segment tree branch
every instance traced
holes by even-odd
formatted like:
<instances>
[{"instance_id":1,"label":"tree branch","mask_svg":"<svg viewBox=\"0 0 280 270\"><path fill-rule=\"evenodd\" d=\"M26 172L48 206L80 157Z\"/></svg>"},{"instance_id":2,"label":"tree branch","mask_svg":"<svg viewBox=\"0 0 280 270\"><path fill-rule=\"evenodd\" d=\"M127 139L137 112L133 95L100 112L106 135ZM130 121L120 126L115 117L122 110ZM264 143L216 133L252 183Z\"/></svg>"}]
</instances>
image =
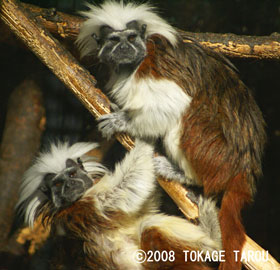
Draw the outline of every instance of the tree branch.
<instances>
[{"instance_id":1,"label":"tree branch","mask_svg":"<svg viewBox=\"0 0 280 270\"><path fill-rule=\"evenodd\" d=\"M229 57L236 58L271 59L280 59L280 34L274 33L269 36L243 36L232 34L201 33L187 32L179 29L178 30L185 42L190 42L187 38L194 38L202 45L208 47ZM59 36L64 39L71 40L71 41L75 40L79 32L80 27L84 20L83 18L66 14L61 12L58 12L54 9L47 9L28 4L22 4L26 10L32 13L35 19L41 22L51 33ZM7 34L3 38L7 39Z\"/></svg>"},{"instance_id":2,"label":"tree branch","mask_svg":"<svg viewBox=\"0 0 280 270\"><path fill-rule=\"evenodd\" d=\"M44 128L45 112L43 105L43 101L42 94L39 87L35 81L30 79L26 79L15 88L9 99L8 108L3 135L2 142L0 146L0 229L0 251L6 249L16 254L15 242L8 238L14 216L14 208L18 199L18 188L20 184L23 173L30 165L32 160L39 149L41 136Z\"/></svg>"},{"instance_id":3,"label":"tree branch","mask_svg":"<svg viewBox=\"0 0 280 270\"><path fill-rule=\"evenodd\" d=\"M185 42L188 42L188 37L191 37L195 39L202 45L208 47L229 57L236 58L243 58L266 59L280 59L280 34L276 33L269 36L250 36L230 34L203 33L197 33L185 32L181 30L178 30Z\"/></svg>"},{"instance_id":4,"label":"tree branch","mask_svg":"<svg viewBox=\"0 0 280 270\"><path fill-rule=\"evenodd\" d=\"M29 13L18 3L13 0L2 0L0 17L21 40L38 56L40 60L46 64L56 75L83 103L90 112L96 117L109 112L109 102L106 96L100 90L95 87L95 79L90 75L88 71L82 68L74 57L61 46L59 42L55 39L31 17ZM197 209L193 204L186 196L187 191L177 183L159 180L161 185L174 200L184 213L189 217L189 209L192 209L191 214L191 218L198 216ZM248 269L278 269L279 265L274 258L269 255L269 261L262 264L244 261L244 263ZM127 135L119 135L118 139L128 150L134 146L132 141ZM263 250L253 242L251 243L247 236L247 241L244 247L246 252L251 251ZM258 249L254 249L255 244Z\"/></svg>"}]
</instances>

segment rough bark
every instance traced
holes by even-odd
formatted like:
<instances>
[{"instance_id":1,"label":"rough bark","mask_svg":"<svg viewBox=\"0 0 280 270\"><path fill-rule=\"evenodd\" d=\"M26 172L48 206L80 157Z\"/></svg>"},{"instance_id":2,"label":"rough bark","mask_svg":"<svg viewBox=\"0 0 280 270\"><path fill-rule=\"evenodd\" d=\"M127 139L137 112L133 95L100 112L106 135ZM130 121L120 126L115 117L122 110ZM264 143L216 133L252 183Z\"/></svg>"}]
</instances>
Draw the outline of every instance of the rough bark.
<instances>
[{"instance_id":1,"label":"rough bark","mask_svg":"<svg viewBox=\"0 0 280 270\"><path fill-rule=\"evenodd\" d=\"M198 33L185 32L179 29L179 32L185 42L188 42L188 37L191 37L195 39L202 45L208 47L229 57L236 58L243 58L266 59L280 59L280 36L277 32L269 36L244 36L232 34Z\"/></svg>"},{"instance_id":2,"label":"rough bark","mask_svg":"<svg viewBox=\"0 0 280 270\"><path fill-rule=\"evenodd\" d=\"M30 166L31 162L38 150L40 145L40 140L44 125L44 110L42 104L42 98L40 90L36 83L31 80L26 80L17 87L11 95L8 106L8 110L5 125L0 151L0 238L0 250L4 250L9 249L8 241L7 237L10 231L14 215L14 208L18 198L18 188L21 182L22 175L26 169Z\"/></svg>"},{"instance_id":3,"label":"rough bark","mask_svg":"<svg viewBox=\"0 0 280 270\"><path fill-rule=\"evenodd\" d=\"M87 71L82 68L72 55L69 54L50 34L31 18L31 16L18 4L12 0L2 0L1 6L2 10L0 16L2 19L21 40L48 66L83 103L90 112L96 117L109 112L109 104L108 100L100 90L95 87L95 80ZM181 195L178 192L178 188L173 188L174 183L160 180L160 184L168 192L186 215L189 209L193 208L192 217L197 216L197 209L189 199L185 195L187 191L180 187L179 188ZM264 265L256 263L244 261L244 264L250 269L278 269L279 265L270 255L268 263L264 261ZM129 150L133 146L133 142L128 136L119 135L118 138L123 145ZM250 242L246 242L245 247L245 253L249 250L256 251L255 247Z\"/></svg>"},{"instance_id":4,"label":"rough bark","mask_svg":"<svg viewBox=\"0 0 280 270\"><path fill-rule=\"evenodd\" d=\"M196 33L188 32L178 29L179 32L185 42L189 42L188 38L194 38L201 44L225 55L229 57L236 58L270 59L280 59L280 34L274 33L269 36L244 36L226 33L227 34L205 33ZM35 19L43 24L46 29L48 29L51 33L71 41L75 40L78 34L84 19L80 17L66 14L62 12L58 12L54 9L47 9L28 4L22 4L24 8L30 12ZM8 33L5 27L0 25L0 32L6 33L0 37L0 40L5 40L11 43L14 39L10 39L10 33Z\"/></svg>"}]
</instances>

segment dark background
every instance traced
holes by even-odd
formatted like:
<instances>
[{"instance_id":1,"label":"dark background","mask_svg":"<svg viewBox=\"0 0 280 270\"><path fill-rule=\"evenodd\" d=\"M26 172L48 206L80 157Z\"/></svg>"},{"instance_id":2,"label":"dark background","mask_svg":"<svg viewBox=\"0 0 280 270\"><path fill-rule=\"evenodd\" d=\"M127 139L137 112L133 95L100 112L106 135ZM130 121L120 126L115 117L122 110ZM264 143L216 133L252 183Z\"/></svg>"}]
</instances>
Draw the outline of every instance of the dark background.
<instances>
[{"instance_id":1,"label":"dark background","mask_svg":"<svg viewBox=\"0 0 280 270\"><path fill-rule=\"evenodd\" d=\"M244 211L244 222L247 233L251 238L274 256L278 261L280 260L279 213L280 198L279 194L280 186L278 166L280 165L280 84L279 80L280 70L280 61L264 60L253 60L231 59L238 69L243 80L252 90L261 109L267 124L268 141L263 162L264 175L258 184L258 190L254 204ZM183 30L197 32L233 33L240 35L269 35L275 32L280 32L280 0L264 0L260 1L250 0L233 0L229 1L219 0L154 0L150 2L158 7L161 14L172 24ZM60 116L53 125L62 127L53 133L49 131L49 136L56 136L60 134L72 136L73 140L77 140L82 137L90 120L88 115L73 97L39 61L34 55L21 46L11 46L2 42L0 46L1 90L0 95L0 139L4 125L7 101L12 90L27 76L34 73L40 73L44 78L46 107L54 102ZM71 13L82 8L82 1L61 0L39 1L24 1L43 7L55 7L59 10ZM54 113L47 109L47 127L52 128L51 118ZM67 122L79 123L74 130L67 128Z\"/></svg>"}]
</instances>

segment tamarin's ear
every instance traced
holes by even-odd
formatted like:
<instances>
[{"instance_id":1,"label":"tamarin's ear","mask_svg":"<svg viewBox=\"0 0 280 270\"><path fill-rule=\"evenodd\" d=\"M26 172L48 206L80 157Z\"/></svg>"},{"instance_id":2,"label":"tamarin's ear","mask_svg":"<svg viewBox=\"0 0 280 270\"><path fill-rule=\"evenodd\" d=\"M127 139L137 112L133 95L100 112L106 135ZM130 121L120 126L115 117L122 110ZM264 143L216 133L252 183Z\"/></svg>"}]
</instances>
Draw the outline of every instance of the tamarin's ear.
<instances>
[{"instance_id":1,"label":"tamarin's ear","mask_svg":"<svg viewBox=\"0 0 280 270\"><path fill-rule=\"evenodd\" d=\"M98 51L101 47L100 43L101 45L101 39L94 33L91 35L94 40L95 40L96 44L96 48Z\"/></svg>"},{"instance_id":2,"label":"tamarin's ear","mask_svg":"<svg viewBox=\"0 0 280 270\"><path fill-rule=\"evenodd\" d=\"M77 167L78 167L78 165L73 159L69 159L69 157L66 161L66 168Z\"/></svg>"},{"instance_id":3,"label":"tamarin's ear","mask_svg":"<svg viewBox=\"0 0 280 270\"><path fill-rule=\"evenodd\" d=\"M66 162L66 168L70 168L83 169L81 170L85 171L83 164L80 158L77 158L77 162L76 162L72 159L67 159Z\"/></svg>"},{"instance_id":4,"label":"tamarin's ear","mask_svg":"<svg viewBox=\"0 0 280 270\"><path fill-rule=\"evenodd\" d=\"M132 21L127 23L126 25L127 29L130 29L139 30L139 23L135 20Z\"/></svg>"},{"instance_id":5,"label":"tamarin's ear","mask_svg":"<svg viewBox=\"0 0 280 270\"><path fill-rule=\"evenodd\" d=\"M91 35L94 40L98 43L99 43L100 39L94 32L92 35Z\"/></svg>"},{"instance_id":6,"label":"tamarin's ear","mask_svg":"<svg viewBox=\"0 0 280 270\"><path fill-rule=\"evenodd\" d=\"M50 186L53 179L56 175L55 173L47 173L44 177L42 182L40 186L39 185L39 189L44 193L47 193L48 191L48 187Z\"/></svg>"},{"instance_id":7,"label":"tamarin's ear","mask_svg":"<svg viewBox=\"0 0 280 270\"><path fill-rule=\"evenodd\" d=\"M110 34L115 31L114 30L112 27L111 27L107 25L103 25L102 27L101 25L99 32L100 30L100 38L105 38Z\"/></svg>"},{"instance_id":8,"label":"tamarin's ear","mask_svg":"<svg viewBox=\"0 0 280 270\"><path fill-rule=\"evenodd\" d=\"M146 23L145 25L144 23L141 27L141 33L140 31L141 35L141 38L144 39L147 27Z\"/></svg>"}]
</instances>

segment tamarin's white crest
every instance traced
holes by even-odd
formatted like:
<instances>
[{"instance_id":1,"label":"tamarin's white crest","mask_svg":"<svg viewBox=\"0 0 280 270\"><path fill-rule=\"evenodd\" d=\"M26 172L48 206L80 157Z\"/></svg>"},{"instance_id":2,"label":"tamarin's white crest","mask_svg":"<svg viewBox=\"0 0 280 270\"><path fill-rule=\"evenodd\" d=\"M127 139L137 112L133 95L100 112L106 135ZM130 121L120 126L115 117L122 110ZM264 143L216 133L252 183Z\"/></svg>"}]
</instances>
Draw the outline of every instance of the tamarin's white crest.
<instances>
[{"instance_id":1,"label":"tamarin's white crest","mask_svg":"<svg viewBox=\"0 0 280 270\"><path fill-rule=\"evenodd\" d=\"M135 137L153 141L161 141L167 158L159 157L154 159L155 167L158 174L184 183L201 185L206 196L223 194L219 216L222 230L223 247L226 251L226 262L220 265L220 269L241 269L241 261L235 259L233 250L241 250L245 240L245 233L240 219L242 206L251 201L255 188L255 179L262 175L261 160L265 140L264 121L261 113L250 91L239 78L234 66L222 55L202 46L192 38L184 37L185 43L173 27L157 15L154 8L147 4L140 4L111 1L106 1L99 6L89 5L89 10L82 13L87 19L81 29L77 42L83 56L91 56L108 69L110 76L105 88L114 104L114 112L99 118L99 128L104 136L109 137L118 132L126 132Z\"/></svg>"},{"instance_id":2,"label":"tamarin's white crest","mask_svg":"<svg viewBox=\"0 0 280 270\"><path fill-rule=\"evenodd\" d=\"M156 182L153 165L153 148L144 142L136 141L135 148L128 153L121 162L117 163L112 172L101 164L94 161L87 155L88 151L96 147L95 143L78 143L71 146L61 143L52 145L49 152L44 152L39 155L35 162L26 173L22 184L19 202L17 206L18 214L24 216L27 223L32 226L37 217L41 214L44 220L51 225L52 235L57 251L51 260L54 268L81 269L78 267L88 267L85 269L118 269L122 270L139 269L159 269L165 266L166 261L157 262L153 267L153 263L141 264L135 258L137 250L141 249L145 251L171 249L175 253L183 255L183 250L190 250L203 251L203 256L221 248L220 230L215 202L211 199L198 198L200 216L197 226L184 219L159 213L159 202L156 189ZM201 266L205 269L213 269L208 263L200 262L185 262L185 256L181 256L172 262L171 269L196 269Z\"/></svg>"},{"instance_id":3,"label":"tamarin's white crest","mask_svg":"<svg viewBox=\"0 0 280 270\"><path fill-rule=\"evenodd\" d=\"M123 1L118 2L112 1L106 1L100 6L93 5L88 3L86 4L89 9L88 11L79 12L80 14L88 18L81 29L77 41L81 52L81 56L84 56L94 52L97 50L97 44L92 42L92 35L100 36L100 28L105 25L106 25L117 31L125 30L128 22L135 21L139 22L141 24L150 24L145 34L145 39L149 36L160 32L163 35L175 46L177 42L177 34L176 30L154 12L155 8L148 3L144 3L139 5L133 2L125 4Z\"/></svg>"},{"instance_id":4,"label":"tamarin's white crest","mask_svg":"<svg viewBox=\"0 0 280 270\"><path fill-rule=\"evenodd\" d=\"M44 183L46 175L51 174L58 174L65 169L67 159L71 159L77 161L78 158L81 158L84 167L88 174L92 176L102 176L107 172L106 168L99 163L95 162L93 157L84 155L89 151L98 147L98 143L77 143L70 146L67 142L58 142L50 145L50 150L41 152L36 158L33 165L26 171L23 177L23 181L21 187L20 197L16 207L20 213L23 210L25 223L26 223L31 227L33 227L34 221L43 205L46 203L47 199L46 194L41 190L45 188L45 183Z\"/></svg>"}]
</instances>

